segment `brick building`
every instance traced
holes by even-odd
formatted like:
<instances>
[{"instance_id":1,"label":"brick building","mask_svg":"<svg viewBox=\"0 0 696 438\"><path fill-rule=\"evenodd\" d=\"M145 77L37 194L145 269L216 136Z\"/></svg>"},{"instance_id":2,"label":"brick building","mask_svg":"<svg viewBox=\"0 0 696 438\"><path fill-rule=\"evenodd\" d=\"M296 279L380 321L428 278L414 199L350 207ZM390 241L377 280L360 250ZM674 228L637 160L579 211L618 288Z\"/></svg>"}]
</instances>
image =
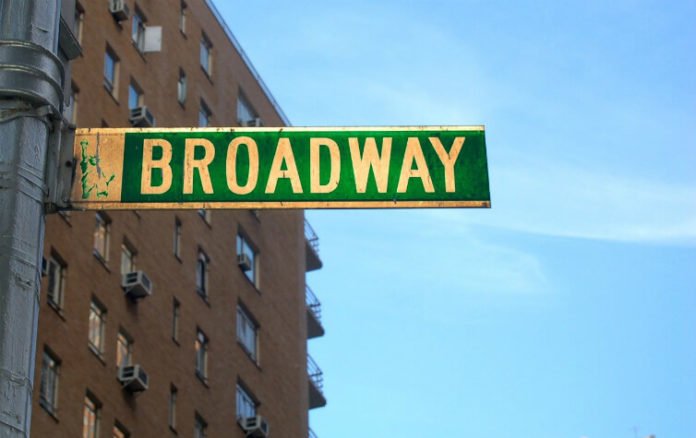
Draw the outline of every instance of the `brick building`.
<instances>
[{"instance_id":1,"label":"brick building","mask_svg":"<svg viewBox=\"0 0 696 438\"><path fill-rule=\"evenodd\" d=\"M305 273L321 267L316 237L300 211L196 210L187 211L137 211L75 212L50 215L47 220L32 425L34 436L77 437L173 436L218 437L265 436L266 424L271 437L313 437L308 425L308 409L325 405L320 370L307 354L307 339L323 335L319 302L305 283ZM287 120L209 0L79 0L72 29L83 55L72 63L72 118L78 127L286 125Z\"/></svg>"}]
</instances>

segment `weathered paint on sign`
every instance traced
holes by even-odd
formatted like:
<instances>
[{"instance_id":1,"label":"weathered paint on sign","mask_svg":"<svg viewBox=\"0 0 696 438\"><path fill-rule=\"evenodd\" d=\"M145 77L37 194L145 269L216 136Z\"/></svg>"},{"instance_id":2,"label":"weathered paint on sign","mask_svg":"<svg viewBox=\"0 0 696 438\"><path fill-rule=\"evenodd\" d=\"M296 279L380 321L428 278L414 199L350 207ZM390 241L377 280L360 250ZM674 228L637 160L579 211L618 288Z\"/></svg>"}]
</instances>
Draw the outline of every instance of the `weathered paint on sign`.
<instances>
[{"instance_id":1,"label":"weathered paint on sign","mask_svg":"<svg viewBox=\"0 0 696 438\"><path fill-rule=\"evenodd\" d=\"M296 128L219 128L77 129L74 151L78 166L71 201L75 209L281 208L484 207L490 207L490 199L484 127L446 127Z\"/></svg>"}]
</instances>

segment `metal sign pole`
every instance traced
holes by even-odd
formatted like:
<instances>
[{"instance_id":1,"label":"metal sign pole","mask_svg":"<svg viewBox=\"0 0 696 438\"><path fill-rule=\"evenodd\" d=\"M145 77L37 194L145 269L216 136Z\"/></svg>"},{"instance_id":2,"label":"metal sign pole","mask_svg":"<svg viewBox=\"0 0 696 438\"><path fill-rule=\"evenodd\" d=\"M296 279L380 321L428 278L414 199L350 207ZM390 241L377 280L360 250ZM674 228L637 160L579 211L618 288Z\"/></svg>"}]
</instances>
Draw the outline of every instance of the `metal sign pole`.
<instances>
[{"instance_id":1,"label":"metal sign pole","mask_svg":"<svg viewBox=\"0 0 696 438\"><path fill-rule=\"evenodd\" d=\"M64 74L61 60L57 57L61 1L57 0L36 1L16 0L0 0L0 437L28 437L30 432L33 383L39 308L40 276L44 230L44 201L47 189L45 175L49 135L61 118Z\"/></svg>"}]
</instances>

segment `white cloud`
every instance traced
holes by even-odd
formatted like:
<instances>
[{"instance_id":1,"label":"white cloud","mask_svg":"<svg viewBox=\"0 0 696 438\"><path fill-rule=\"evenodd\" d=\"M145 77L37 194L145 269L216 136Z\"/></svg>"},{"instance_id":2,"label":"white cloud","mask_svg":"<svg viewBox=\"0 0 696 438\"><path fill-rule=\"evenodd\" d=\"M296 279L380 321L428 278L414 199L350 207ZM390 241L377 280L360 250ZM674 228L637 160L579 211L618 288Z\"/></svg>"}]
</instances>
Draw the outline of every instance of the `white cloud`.
<instances>
[{"instance_id":1,"label":"white cloud","mask_svg":"<svg viewBox=\"0 0 696 438\"><path fill-rule=\"evenodd\" d=\"M475 223L513 230L546 235L618 241L683 245L696 245L696 188L681 184L647 180L572 166L556 162L533 162L520 160L516 164L490 165L492 209L482 214L465 211L435 211L435 215L466 223Z\"/></svg>"}]
</instances>

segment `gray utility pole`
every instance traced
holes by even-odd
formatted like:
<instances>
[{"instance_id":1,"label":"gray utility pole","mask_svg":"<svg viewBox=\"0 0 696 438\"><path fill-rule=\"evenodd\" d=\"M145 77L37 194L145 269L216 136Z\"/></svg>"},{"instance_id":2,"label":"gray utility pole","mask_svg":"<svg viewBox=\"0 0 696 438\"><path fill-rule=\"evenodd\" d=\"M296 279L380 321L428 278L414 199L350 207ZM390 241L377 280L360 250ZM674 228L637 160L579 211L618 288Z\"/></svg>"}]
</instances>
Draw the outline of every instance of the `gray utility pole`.
<instances>
[{"instance_id":1,"label":"gray utility pole","mask_svg":"<svg viewBox=\"0 0 696 438\"><path fill-rule=\"evenodd\" d=\"M45 206L52 194L45 175L55 175L56 171L47 168L47 162L52 166L59 166L56 161L48 158L56 155L60 137L64 96L64 63L69 57L59 58L59 29L66 26L61 20L61 0L0 0L0 438L28 437L30 432L33 382L37 335L41 268L45 219Z\"/></svg>"}]
</instances>

